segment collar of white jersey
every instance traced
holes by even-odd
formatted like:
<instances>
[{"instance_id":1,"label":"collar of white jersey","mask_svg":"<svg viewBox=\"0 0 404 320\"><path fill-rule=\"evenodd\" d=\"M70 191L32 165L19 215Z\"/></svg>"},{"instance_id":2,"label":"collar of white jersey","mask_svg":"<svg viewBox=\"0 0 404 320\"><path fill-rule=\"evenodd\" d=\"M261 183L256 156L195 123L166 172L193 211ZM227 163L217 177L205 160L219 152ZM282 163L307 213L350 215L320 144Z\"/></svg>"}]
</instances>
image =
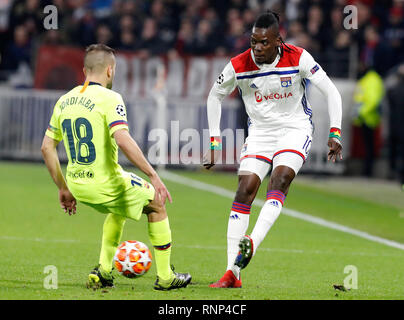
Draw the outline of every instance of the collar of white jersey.
<instances>
[{"instance_id":1,"label":"collar of white jersey","mask_svg":"<svg viewBox=\"0 0 404 320\"><path fill-rule=\"evenodd\" d=\"M253 50L250 51L251 57L256 65L261 69L264 68L275 68L278 63L280 59L280 56L279 51L273 63L269 64L261 63L263 64L258 64L255 59L255 57L253 53Z\"/></svg>"}]
</instances>

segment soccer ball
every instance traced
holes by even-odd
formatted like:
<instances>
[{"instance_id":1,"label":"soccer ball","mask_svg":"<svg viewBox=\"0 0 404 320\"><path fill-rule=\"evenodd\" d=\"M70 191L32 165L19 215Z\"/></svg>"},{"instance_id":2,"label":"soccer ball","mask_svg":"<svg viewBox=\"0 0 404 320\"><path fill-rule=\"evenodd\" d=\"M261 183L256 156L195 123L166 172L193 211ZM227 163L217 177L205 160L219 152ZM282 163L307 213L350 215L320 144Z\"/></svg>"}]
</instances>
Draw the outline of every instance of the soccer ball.
<instances>
[{"instance_id":1,"label":"soccer ball","mask_svg":"<svg viewBox=\"0 0 404 320\"><path fill-rule=\"evenodd\" d=\"M114 258L114 264L118 272L122 275L126 277L131 278L138 277L143 275L150 269L152 262L152 256L150 251L146 245L143 242L130 240L124 242L119 245L116 251Z\"/></svg>"}]
</instances>

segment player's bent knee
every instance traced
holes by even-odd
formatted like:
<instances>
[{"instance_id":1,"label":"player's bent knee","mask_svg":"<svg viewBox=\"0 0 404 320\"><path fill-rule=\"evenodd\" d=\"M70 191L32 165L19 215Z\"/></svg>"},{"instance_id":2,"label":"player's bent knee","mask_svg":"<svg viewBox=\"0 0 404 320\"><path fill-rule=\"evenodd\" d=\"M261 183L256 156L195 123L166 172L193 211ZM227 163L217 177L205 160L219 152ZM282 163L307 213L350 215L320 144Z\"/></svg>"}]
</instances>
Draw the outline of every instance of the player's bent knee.
<instances>
[{"instance_id":1,"label":"player's bent knee","mask_svg":"<svg viewBox=\"0 0 404 320\"><path fill-rule=\"evenodd\" d=\"M156 212L152 211L154 212L150 212L146 215L148 216L148 221L151 222L158 222L164 220L168 217L166 212Z\"/></svg>"},{"instance_id":2,"label":"player's bent knee","mask_svg":"<svg viewBox=\"0 0 404 320\"><path fill-rule=\"evenodd\" d=\"M150 202L148 206L144 207L143 213L145 213L148 217L148 221L151 222L156 222L161 221L167 218L167 214L166 210L165 205L158 202L154 200Z\"/></svg>"},{"instance_id":3,"label":"player's bent knee","mask_svg":"<svg viewBox=\"0 0 404 320\"><path fill-rule=\"evenodd\" d=\"M151 212L155 212L161 214L166 214L166 211L165 204L160 203L160 202L155 199L153 199L146 207L145 205L143 212L147 214L147 213Z\"/></svg>"}]
</instances>

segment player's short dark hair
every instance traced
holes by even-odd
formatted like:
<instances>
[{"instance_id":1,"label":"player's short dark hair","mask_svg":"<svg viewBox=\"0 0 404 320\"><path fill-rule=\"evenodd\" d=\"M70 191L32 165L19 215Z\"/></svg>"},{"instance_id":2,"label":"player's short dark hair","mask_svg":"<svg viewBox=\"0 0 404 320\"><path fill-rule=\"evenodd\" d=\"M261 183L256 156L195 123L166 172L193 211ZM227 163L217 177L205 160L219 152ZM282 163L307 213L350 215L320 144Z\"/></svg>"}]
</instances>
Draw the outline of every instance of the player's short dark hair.
<instances>
[{"instance_id":1,"label":"player's short dark hair","mask_svg":"<svg viewBox=\"0 0 404 320\"><path fill-rule=\"evenodd\" d=\"M257 19L254 24L254 27L259 28L263 28L267 29L268 28L275 27L279 29L279 14L276 13L272 11L269 10L265 13L260 15Z\"/></svg>"},{"instance_id":2,"label":"player's short dark hair","mask_svg":"<svg viewBox=\"0 0 404 320\"><path fill-rule=\"evenodd\" d=\"M89 52L98 51L103 51L107 53L115 54L115 50L108 46L104 44L92 44L87 47L85 51L87 55Z\"/></svg>"}]
</instances>

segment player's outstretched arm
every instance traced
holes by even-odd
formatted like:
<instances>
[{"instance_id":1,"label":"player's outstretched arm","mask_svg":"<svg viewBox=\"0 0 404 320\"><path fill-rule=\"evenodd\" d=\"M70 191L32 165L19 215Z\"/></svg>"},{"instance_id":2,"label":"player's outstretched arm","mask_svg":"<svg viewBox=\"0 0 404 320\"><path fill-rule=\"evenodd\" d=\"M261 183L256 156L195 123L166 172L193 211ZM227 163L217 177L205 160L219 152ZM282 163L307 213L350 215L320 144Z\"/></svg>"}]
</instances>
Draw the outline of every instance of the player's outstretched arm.
<instances>
[{"instance_id":1,"label":"player's outstretched arm","mask_svg":"<svg viewBox=\"0 0 404 320\"><path fill-rule=\"evenodd\" d=\"M327 100L328 109L330 124L330 130L328 142L329 151L328 154L328 160L334 162L338 159L342 160L341 128L342 116L342 101L340 93L334 84L321 67L306 50L303 50L299 64L300 71L303 78L310 80L311 83L320 90L323 95Z\"/></svg>"},{"instance_id":2,"label":"player's outstretched arm","mask_svg":"<svg viewBox=\"0 0 404 320\"><path fill-rule=\"evenodd\" d=\"M125 129L121 129L116 131L113 135L116 142L118 146L129 160L131 161L131 163L137 167L150 178L150 181L154 187L158 196L159 200L164 204L167 198L171 204L172 199L170 194L166 187L159 177L157 173L150 164L144 156L141 150L134 139L130 136L129 132Z\"/></svg>"},{"instance_id":3,"label":"player's outstretched arm","mask_svg":"<svg viewBox=\"0 0 404 320\"><path fill-rule=\"evenodd\" d=\"M220 130L221 108L221 103L225 96L217 92L216 87L217 86L213 86L209 94L207 101L207 114L208 118L209 130L211 138L209 150L205 154L203 158L203 165L207 170L214 166L218 159L221 153L221 143Z\"/></svg>"},{"instance_id":4,"label":"player's outstretched arm","mask_svg":"<svg viewBox=\"0 0 404 320\"><path fill-rule=\"evenodd\" d=\"M53 180L57 186L59 190L59 200L61 207L64 211L70 215L76 213L76 200L69 190L68 188L61 169L59 160L56 148L59 142L45 135L43 140L41 149L44 160L48 170Z\"/></svg>"},{"instance_id":5,"label":"player's outstretched arm","mask_svg":"<svg viewBox=\"0 0 404 320\"><path fill-rule=\"evenodd\" d=\"M315 84L315 85L322 93L327 99L330 122L330 128L331 126L328 142L329 151L328 154L328 160L334 162L338 159L342 160L341 128L342 114L342 101L341 96L338 90L334 84L328 76L325 76L322 81Z\"/></svg>"},{"instance_id":6,"label":"player's outstretched arm","mask_svg":"<svg viewBox=\"0 0 404 320\"><path fill-rule=\"evenodd\" d=\"M221 133L220 129L221 109L221 104L225 97L231 93L236 88L236 78L234 69L230 61L225 67L215 83L214 84L211 89L207 101L207 113L210 136L211 138L209 150L205 154L203 158L203 166L207 169L209 169L215 165L221 154Z\"/></svg>"}]
</instances>

